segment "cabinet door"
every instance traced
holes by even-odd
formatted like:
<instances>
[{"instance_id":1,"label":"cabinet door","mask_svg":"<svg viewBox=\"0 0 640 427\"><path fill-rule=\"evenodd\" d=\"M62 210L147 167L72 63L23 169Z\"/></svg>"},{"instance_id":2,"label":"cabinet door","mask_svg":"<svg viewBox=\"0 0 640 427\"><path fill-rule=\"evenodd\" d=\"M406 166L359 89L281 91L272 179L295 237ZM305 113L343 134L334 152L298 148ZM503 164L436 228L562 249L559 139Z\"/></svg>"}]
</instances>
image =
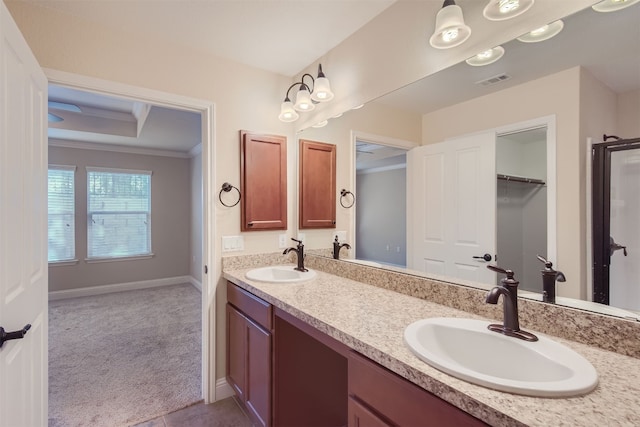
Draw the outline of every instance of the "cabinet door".
<instances>
[{"instance_id":1,"label":"cabinet door","mask_svg":"<svg viewBox=\"0 0 640 427\"><path fill-rule=\"evenodd\" d=\"M392 372L372 361L354 352L349 357L349 395L366 404L367 407L375 408L376 413L388 420L391 425L406 426L437 427L474 427L487 426L487 424Z\"/></svg>"},{"instance_id":2,"label":"cabinet door","mask_svg":"<svg viewBox=\"0 0 640 427\"><path fill-rule=\"evenodd\" d=\"M300 224L300 228L335 228L336 216L336 145L305 140L300 140Z\"/></svg>"},{"instance_id":3,"label":"cabinet door","mask_svg":"<svg viewBox=\"0 0 640 427\"><path fill-rule=\"evenodd\" d=\"M241 227L241 231L264 230L287 230L287 200L286 137L281 136L252 134L241 130Z\"/></svg>"},{"instance_id":4,"label":"cabinet door","mask_svg":"<svg viewBox=\"0 0 640 427\"><path fill-rule=\"evenodd\" d=\"M246 322L245 317L227 303L227 332L226 336L227 352L226 356L227 380L241 400L245 400L245 391L247 387L246 378L247 343Z\"/></svg>"},{"instance_id":5,"label":"cabinet door","mask_svg":"<svg viewBox=\"0 0 640 427\"><path fill-rule=\"evenodd\" d=\"M265 426L270 425L271 411L271 335L249 320L248 323L247 380L246 405L248 410L253 414L256 421L260 426Z\"/></svg>"},{"instance_id":6,"label":"cabinet door","mask_svg":"<svg viewBox=\"0 0 640 427\"><path fill-rule=\"evenodd\" d=\"M391 427L391 425L385 422L365 406L352 397L349 397L348 410L349 418L348 427Z\"/></svg>"}]
</instances>

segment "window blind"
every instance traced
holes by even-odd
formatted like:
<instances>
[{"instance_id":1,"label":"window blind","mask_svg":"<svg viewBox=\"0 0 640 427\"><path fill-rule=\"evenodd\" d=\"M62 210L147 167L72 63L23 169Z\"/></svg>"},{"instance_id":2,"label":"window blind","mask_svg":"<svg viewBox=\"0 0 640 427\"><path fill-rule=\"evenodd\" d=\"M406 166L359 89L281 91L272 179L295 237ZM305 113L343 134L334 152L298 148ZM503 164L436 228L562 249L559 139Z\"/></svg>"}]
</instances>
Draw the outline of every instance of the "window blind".
<instances>
[{"instance_id":1,"label":"window blind","mask_svg":"<svg viewBox=\"0 0 640 427\"><path fill-rule=\"evenodd\" d=\"M94 168L87 168L88 186L88 258L114 258L147 255L151 255L151 171L136 171Z\"/></svg>"},{"instance_id":2,"label":"window blind","mask_svg":"<svg viewBox=\"0 0 640 427\"><path fill-rule=\"evenodd\" d=\"M75 256L75 193L74 189L75 167L50 165L48 171L48 262L55 262L73 260Z\"/></svg>"}]
</instances>

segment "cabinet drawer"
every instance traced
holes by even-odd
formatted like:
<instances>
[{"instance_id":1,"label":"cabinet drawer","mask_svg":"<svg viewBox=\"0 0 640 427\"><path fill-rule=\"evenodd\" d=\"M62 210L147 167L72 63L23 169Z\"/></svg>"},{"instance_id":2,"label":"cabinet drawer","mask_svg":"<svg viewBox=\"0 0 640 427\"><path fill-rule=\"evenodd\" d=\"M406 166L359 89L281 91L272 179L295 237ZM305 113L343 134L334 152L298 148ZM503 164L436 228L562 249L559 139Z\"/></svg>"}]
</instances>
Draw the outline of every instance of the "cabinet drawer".
<instances>
[{"instance_id":1,"label":"cabinet drawer","mask_svg":"<svg viewBox=\"0 0 640 427\"><path fill-rule=\"evenodd\" d=\"M440 427L453 426L457 427L470 426L486 426L485 423L412 383L366 358L356 353L352 352L349 357L348 380L350 396L356 397L384 419L388 419L392 424L400 426L435 426Z\"/></svg>"},{"instance_id":2,"label":"cabinet drawer","mask_svg":"<svg viewBox=\"0 0 640 427\"><path fill-rule=\"evenodd\" d=\"M272 331L272 306L268 303L260 299L248 292L230 282L227 282L227 299L229 303L268 331Z\"/></svg>"}]
</instances>

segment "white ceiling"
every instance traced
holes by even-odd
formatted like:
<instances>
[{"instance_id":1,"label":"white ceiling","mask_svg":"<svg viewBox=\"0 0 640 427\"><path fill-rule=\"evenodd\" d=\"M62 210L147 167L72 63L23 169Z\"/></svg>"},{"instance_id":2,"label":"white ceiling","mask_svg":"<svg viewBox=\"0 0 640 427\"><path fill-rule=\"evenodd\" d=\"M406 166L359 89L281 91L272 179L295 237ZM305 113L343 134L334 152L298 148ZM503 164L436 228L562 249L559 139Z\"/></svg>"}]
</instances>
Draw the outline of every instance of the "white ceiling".
<instances>
[{"instance_id":1,"label":"white ceiling","mask_svg":"<svg viewBox=\"0 0 640 427\"><path fill-rule=\"evenodd\" d=\"M176 0L165 1L145 0L87 0L79 1L57 0L20 0L66 13L128 33L150 35L160 41L171 42L286 76L293 76L340 43L392 4L395 0ZM159 149L187 153L199 143L201 138L200 116L194 113L175 111L153 106L139 136L129 137L109 134L114 124L106 119L93 132L68 130L72 119L50 125L49 134L50 139ZM49 100L74 104L87 111L95 108L132 114L134 102L54 86L50 86ZM66 113L50 111L62 117ZM115 123L116 128L122 123Z\"/></svg>"},{"instance_id":2,"label":"white ceiling","mask_svg":"<svg viewBox=\"0 0 640 427\"><path fill-rule=\"evenodd\" d=\"M20 0L77 16L128 33L143 33L154 37L160 41L165 41L233 60L262 69L292 77L344 40L396 1L394 0L159 0Z\"/></svg>"},{"instance_id":3,"label":"white ceiling","mask_svg":"<svg viewBox=\"0 0 640 427\"><path fill-rule=\"evenodd\" d=\"M267 70L289 75L294 75L324 54L390 5L393 0L208 0L174 0L170 1L122 0L21 0L52 8L125 31L149 33L161 40L169 40ZM598 14L589 8L565 20L565 29L555 38L546 42L529 44L513 41L504 45L507 53L499 62L486 67L471 67L462 63L394 92L375 101L412 111L424 113L492 92L580 64L584 65L599 79L619 93L640 86L640 4L620 12ZM49 130L52 138L156 148L166 150L187 152L200 142L200 118L198 114L170 110L153 106L139 138L117 137L96 133ZM91 107L109 108L131 113L135 103L51 86L49 99ZM506 72L512 79L494 86L482 87L474 82Z\"/></svg>"}]
</instances>

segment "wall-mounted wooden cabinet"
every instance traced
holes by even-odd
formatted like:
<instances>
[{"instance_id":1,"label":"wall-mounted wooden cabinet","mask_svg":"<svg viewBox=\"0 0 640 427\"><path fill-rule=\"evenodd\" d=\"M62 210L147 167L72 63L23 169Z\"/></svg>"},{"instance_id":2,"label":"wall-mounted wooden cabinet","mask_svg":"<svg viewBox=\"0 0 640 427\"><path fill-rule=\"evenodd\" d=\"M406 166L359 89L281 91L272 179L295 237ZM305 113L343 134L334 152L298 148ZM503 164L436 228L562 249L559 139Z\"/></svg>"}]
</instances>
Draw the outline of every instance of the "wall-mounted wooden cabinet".
<instances>
[{"instance_id":1,"label":"wall-mounted wooden cabinet","mask_svg":"<svg viewBox=\"0 0 640 427\"><path fill-rule=\"evenodd\" d=\"M241 231L266 230L287 230L287 170L286 137L282 136L256 134L240 130L241 152Z\"/></svg>"},{"instance_id":2,"label":"wall-mounted wooden cabinet","mask_svg":"<svg viewBox=\"0 0 640 427\"><path fill-rule=\"evenodd\" d=\"M300 176L299 190L300 194L299 215L299 225L300 229L311 228L335 228L336 224L336 145L306 140L300 140L300 159L299 166Z\"/></svg>"}]
</instances>

